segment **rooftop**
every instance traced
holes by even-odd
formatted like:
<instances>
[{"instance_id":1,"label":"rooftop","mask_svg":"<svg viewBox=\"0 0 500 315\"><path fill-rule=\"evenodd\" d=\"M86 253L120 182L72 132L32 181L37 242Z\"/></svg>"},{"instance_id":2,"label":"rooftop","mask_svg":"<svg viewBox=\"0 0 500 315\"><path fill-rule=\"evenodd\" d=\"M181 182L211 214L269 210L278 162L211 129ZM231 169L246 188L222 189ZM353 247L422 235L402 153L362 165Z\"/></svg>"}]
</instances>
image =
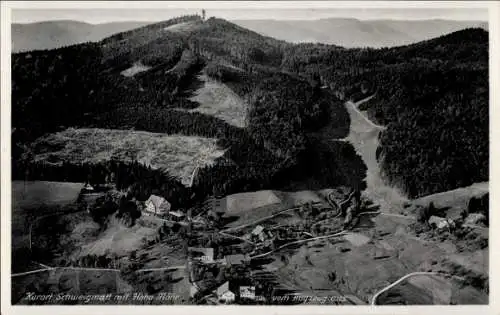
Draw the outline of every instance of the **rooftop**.
<instances>
[{"instance_id":1,"label":"rooftop","mask_svg":"<svg viewBox=\"0 0 500 315\"><path fill-rule=\"evenodd\" d=\"M169 214L177 217L184 217L185 215L184 213L177 211L170 211Z\"/></svg>"}]
</instances>

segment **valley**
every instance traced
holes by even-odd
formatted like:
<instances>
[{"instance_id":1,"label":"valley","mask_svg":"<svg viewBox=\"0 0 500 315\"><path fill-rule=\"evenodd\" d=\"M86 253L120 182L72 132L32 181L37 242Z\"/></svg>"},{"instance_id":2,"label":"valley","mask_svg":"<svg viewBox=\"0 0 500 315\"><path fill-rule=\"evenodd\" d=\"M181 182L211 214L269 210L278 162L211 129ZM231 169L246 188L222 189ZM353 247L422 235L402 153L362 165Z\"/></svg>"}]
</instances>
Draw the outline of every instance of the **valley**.
<instances>
[{"instance_id":1,"label":"valley","mask_svg":"<svg viewBox=\"0 0 500 315\"><path fill-rule=\"evenodd\" d=\"M193 15L152 24L110 36L101 41L52 50L13 54L13 227L12 302L18 304L84 304L89 302L69 300L30 301L28 293L111 294L114 299L89 304L333 304L337 305L440 304L488 304L489 287L488 264L489 203L487 157L487 107L487 31L470 28L411 45L379 49L350 49L321 44L294 44L264 36L222 19ZM146 296L140 299L117 297L140 292ZM466 75L470 75L469 96L464 95ZM456 126L468 116L471 124Z\"/></svg>"}]
</instances>

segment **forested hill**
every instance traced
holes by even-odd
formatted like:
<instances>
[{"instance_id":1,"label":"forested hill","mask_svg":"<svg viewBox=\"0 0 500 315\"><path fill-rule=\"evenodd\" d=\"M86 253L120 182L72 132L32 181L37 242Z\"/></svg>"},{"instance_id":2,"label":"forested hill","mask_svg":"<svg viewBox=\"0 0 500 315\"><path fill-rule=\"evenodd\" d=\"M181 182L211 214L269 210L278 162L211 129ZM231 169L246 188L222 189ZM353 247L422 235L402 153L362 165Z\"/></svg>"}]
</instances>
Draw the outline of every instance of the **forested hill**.
<instances>
[{"instance_id":1,"label":"forested hill","mask_svg":"<svg viewBox=\"0 0 500 315\"><path fill-rule=\"evenodd\" d=\"M312 134L330 122L330 117L347 117L345 110L336 96L359 97L377 91L377 97L367 105L371 117L389 128L383 133L381 154L385 172L390 180L405 188L413 196L453 188L471 181L484 180L488 173L488 33L482 30L470 29L413 45L388 49L346 49L336 46L317 44L293 44L260 35L221 19L212 18L205 21L198 16L185 16L114 35L97 43L89 43L45 51L12 54L12 74L13 156L22 154L21 148L44 134L70 127L90 127L143 130L166 133L215 137L227 150L224 159L234 162L231 167L221 162L201 173L210 172L209 180L196 183L199 190L213 189L222 193L270 187L293 175L286 170L301 170L301 176L315 176L322 173L303 163L322 160L324 164L314 166L345 165L337 161L331 164L323 158L310 156L317 146ZM202 73L225 83L249 104L248 128L235 127L213 116L180 110L200 106L189 99L200 83L197 77ZM346 176L342 169L330 167L328 176L314 182L324 186L340 184ZM333 128L344 130L349 121L335 119ZM352 148L329 151L352 155ZM141 69L129 77L122 74L132 69ZM320 89L325 84L331 89Z\"/></svg>"},{"instance_id":2,"label":"forested hill","mask_svg":"<svg viewBox=\"0 0 500 315\"><path fill-rule=\"evenodd\" d=\"M466 29L437 38L411 45L387 49L360 49L341 51L333 51L323 47L306 45L295 47L296 53L294 59L288 61L287 68L313 73L318 66L310 63L319 63L322 79L333 89L350 98L358 99L376 92L376 97L364 105L371 119L389 128L382 135L379 156L385 174L389 180L413 197L469 185L474 182L488 180L489 137L488 33L482 29Z\"/></svg>"}]
</instances>

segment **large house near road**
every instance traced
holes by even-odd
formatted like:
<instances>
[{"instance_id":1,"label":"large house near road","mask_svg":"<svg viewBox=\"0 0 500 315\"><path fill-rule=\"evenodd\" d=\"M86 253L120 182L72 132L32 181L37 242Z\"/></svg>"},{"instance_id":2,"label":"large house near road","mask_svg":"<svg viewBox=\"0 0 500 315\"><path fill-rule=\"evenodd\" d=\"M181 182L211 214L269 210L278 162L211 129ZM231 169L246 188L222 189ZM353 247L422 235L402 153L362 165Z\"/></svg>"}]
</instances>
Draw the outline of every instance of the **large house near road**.
<instances>
[{"instance_id":1,"label":"large house near road","mask_svg":"<svg viewBox=\"0 0 500 315\"><path fill-rule=\"evenodd\" d=\"M171 205L167 200L162 197L154 195L151 195L145 203L145 210L150 213L153 214L159 215L163 215L167 214L170 210L171 209Z\"/></svg>"}]
</instances>

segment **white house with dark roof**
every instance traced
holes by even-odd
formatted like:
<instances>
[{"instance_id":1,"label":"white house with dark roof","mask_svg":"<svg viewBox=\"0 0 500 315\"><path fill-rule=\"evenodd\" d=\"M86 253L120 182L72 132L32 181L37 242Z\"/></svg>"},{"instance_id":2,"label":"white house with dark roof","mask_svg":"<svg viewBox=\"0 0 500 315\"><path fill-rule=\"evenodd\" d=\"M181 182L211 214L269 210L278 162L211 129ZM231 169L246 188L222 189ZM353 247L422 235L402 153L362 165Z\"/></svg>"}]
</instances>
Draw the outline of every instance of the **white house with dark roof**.
<instances>
[{"instance_id":1,"label":"white house with dark roof","mask_svg":"<svg viewBox=\"0 0 500 315\"><path fill-rule=\"evenodd\" d=\"M252 230L251 235L252 238L256 238L261 241L264 241L265 237L264 231L264 227L260 225L258 225Z\"/></svg>"},{"instance_id":2,"label":"white house with dark roof","mask_svg":"<svg viewBox=\"0 0 500 315\"><path fill-rule=\"evenodd\" d=\"M171 208L171 204L164 198L159 196L153 195L151 195L145 203L145 210L150 213L158 215L163 215L167 214L170 210Z\"/></svg>"}]
</instances>

